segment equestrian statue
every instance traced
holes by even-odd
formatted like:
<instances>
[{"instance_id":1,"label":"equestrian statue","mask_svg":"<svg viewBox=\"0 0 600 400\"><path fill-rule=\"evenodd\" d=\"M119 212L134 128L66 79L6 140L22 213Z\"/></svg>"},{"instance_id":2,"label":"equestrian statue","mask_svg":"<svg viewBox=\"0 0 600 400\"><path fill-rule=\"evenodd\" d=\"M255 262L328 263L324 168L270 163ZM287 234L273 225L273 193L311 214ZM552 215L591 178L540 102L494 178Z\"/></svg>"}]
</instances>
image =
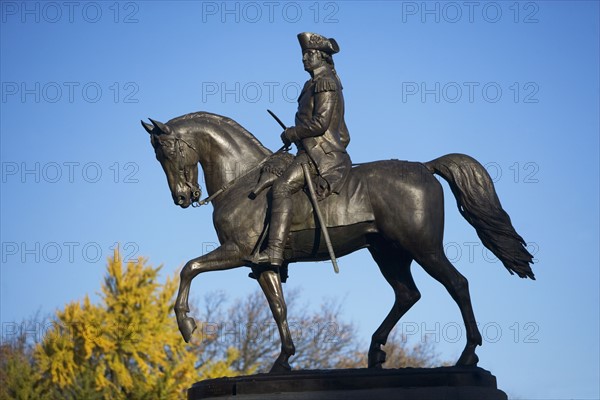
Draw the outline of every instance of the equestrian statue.
<instances>
[{"instance_id":1,"label":"equestrian statue","mask_svg":"<svg viewBox=\"0 0 600 400\"><path fill-rule=\"evenodd\" d=\"M151 119L141 124L149 134L157 159L164 170L174 203L182 208L212 203L214 224L220 244L215 250L187 262L181 271L179 290L174 310L182 337L188 342L197 326L190 316L188 301L191 282L200 273L244 267L252 268L249 276L257 280L266 297L280 334L281 350L271 369L275 374L291 370L288 360L296 352L287 321L287 311L282 286L288 277L288 264L331 259L337 272L336 258L367 247L395 294L395 301L390 311L373 335L368 352L368 368L382 368L386 353L381 349L396 323L421 297L410 272L413 260L445 287L460 309L467 333L466 345L457 362L458 366L475 366L479 362L475 351L482 341L471 303L467 279L459 273L446 257L443 246L444 204L442 187L433 174L439 175L449 183L460 213L475 229L483 244L499 259L509 272L523 278L535 279L530 265L533 259L500 203L490 176L478 161L464 154L449 154L425 163L394 160L376 161L353 166L346 149L351 139L344 118L343 87L334 67L333 57L340 49L336 40L313 33L298 34L305 70L311 75L300 93L294 126L285 128L281 136L283 147L274 153L265 147L249 132L230 118L206 112L189 113L164 123ZM198 163L202 168L209 197L201 200ZM287 151L292 143L298 148L294 157Z\"/></svg>"}]
</instances>

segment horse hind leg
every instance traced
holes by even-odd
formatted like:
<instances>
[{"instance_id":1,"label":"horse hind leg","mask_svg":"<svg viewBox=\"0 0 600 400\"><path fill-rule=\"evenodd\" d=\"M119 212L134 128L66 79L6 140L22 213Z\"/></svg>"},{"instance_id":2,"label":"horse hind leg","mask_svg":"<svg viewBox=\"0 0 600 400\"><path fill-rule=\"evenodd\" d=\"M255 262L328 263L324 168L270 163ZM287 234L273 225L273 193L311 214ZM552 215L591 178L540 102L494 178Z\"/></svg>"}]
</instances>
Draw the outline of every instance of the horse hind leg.
<instances>
[{"instance_id":1,"label":"horse hind leg","mask_svg":"<svg viewBox=\"0 0 600 400\"><path fill-rule=\"evenodd\" d=\"M421 296L415 284L410 271L410 265L413 259L405 253L394 251L389 246L373 246L369 248L372 255L388 283L392 286L395 294L395 301L390 311L382 323L373 334L368 354L368 368L382 368L382 364L385 362L386 354L380 347L385 345L391 331L403 315L419 300Z\"/></svg>"},{"instance_id":2,"label":"horse hind leg","mask_svg":"<svg viewBox=\"0 0 600 400\"><path fill-rule=\"evenodd\" d=\"M482 345L482 338L478 328L472 307L467 279L459 273L446 257L441 247L436 251L422 254L414 258L423 268L427 273L442 284L447 290L459 307L466 328L467 340L466 346L456 364L458 366L476 366L479 360L475 352L476 347Z\"/></svg>"}]
</instances>

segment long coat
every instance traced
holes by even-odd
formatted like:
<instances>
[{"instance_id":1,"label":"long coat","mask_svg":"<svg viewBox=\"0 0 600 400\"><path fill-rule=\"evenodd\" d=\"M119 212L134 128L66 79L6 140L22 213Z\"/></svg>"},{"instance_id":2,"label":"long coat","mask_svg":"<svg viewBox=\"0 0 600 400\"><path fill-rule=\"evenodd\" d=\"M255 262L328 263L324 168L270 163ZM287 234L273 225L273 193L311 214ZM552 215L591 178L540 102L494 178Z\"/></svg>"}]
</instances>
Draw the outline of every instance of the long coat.
<instances>
[{"instance_id":1,"label":"long coat","mask_svg":"<svg viewBox=\"0 0 600 400\"><path fill-rule=\"evenodd\" d=\"M295 134L293 139L301 151L306 151L316 167L319 174L326 182L329 187L321 187L323 197L332 192L338 193L346 178L351 168L351 160L345 149L351 139L344 119L344 101L341 82L330 66L323 66L316 69L313 73L313 78L306 82L298 99L298 110L295 116Z\"/></svg>"}]
</instances>

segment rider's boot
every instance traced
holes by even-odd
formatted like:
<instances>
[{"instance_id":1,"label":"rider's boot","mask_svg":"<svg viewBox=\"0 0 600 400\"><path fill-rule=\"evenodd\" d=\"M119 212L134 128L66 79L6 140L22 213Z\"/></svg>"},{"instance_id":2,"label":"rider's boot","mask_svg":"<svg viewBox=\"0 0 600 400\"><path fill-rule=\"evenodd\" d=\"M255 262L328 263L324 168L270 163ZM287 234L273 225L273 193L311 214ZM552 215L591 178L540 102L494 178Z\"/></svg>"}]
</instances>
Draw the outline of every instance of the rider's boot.
<instances>
[{"instance_id":1,"label":"rider's boot","mask_svg":"<svg viewBox=\"0 0 600 400\"><path fill-rule=\"evenodd\" d=\"M283 253L287 237L290 229L292 213L292 201L291 196L282 196L280 197L274 197L269 230L269 238L267 248L255 256L251 261L257 265L264 265L281 266L283 262Z\"/></svg>"}]
</instances>

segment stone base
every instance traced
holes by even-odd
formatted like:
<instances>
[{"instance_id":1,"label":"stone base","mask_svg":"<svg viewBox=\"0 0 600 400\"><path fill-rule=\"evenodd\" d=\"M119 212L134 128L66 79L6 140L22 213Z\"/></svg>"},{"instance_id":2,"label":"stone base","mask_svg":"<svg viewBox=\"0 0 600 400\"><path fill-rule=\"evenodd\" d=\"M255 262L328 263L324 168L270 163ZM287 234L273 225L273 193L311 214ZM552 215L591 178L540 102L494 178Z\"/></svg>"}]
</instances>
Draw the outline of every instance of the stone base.
<instances>
[{"instance_id":1,"label":"stone base","mask_svg":"<svg viewBox=\"0 0 600 400\"><path fill-rule=\"evenodd\" d=\"M413 368L376 370L368 369L324 370L308 370L294 371L284 374L260 374L228 378L211 379L195 383L188 391L188 400L268 400L272 399L299 400L317 399L340 400L367 400L386 399L411 400L507 400L506 394L497 388L496 379L489 371L476 367L441 367L437 368Z\"/></svg>"}]
</instances>

